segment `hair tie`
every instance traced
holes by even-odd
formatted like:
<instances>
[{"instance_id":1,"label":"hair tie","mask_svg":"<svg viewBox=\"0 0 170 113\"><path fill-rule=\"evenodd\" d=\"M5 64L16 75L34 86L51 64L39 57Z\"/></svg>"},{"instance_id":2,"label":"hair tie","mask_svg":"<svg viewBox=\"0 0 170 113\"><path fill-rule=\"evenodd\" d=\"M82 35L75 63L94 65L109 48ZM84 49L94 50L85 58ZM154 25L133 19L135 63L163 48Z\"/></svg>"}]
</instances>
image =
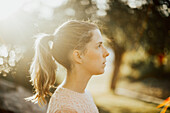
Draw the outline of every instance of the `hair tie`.
<instances>
[{"instance_id":1,"label":"hair tie","mask_svg":"<svg viewBox=\"0 0 170 113\"><path fill-rule=\"evenodd\" d=\"M54 39L54 35L49 35L48 37L49 39L48 44L51 51L53 47L53 45L54 41L53 43Z\"/></svg>"}]
</instances>

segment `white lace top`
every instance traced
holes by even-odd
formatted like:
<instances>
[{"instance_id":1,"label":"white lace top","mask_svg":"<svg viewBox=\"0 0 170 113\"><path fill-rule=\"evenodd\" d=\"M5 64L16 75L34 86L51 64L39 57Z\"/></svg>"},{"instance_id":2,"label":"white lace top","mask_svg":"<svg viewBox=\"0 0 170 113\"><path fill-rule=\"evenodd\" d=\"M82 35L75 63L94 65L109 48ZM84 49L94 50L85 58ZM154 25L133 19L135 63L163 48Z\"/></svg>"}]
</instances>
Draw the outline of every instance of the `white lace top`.
<instances>
[{"instance_id":1,"label":"white lace top","mask_svg":"<svg viewBox=\"0 0 170 113\"><path fill-rule=\"evenodd\" d=\"M55 91L51 98L48 106L47 113L99 113L99 112L94 102L92 97L88 91L86 90L85 89L85 93L79 93L66 88L60 87L58 87Z\"/></svg>"}]
</instances>

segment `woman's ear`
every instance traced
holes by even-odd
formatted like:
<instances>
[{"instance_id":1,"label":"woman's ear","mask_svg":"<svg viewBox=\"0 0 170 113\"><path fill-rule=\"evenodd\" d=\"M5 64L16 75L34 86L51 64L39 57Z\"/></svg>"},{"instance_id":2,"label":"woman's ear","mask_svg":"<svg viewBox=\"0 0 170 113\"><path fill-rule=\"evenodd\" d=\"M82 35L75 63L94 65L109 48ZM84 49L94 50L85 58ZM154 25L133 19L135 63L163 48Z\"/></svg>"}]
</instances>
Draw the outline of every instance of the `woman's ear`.
<instances>
[{"instance_id":1,"label":"woman's ear","mask_svg":"<svg viewBox=\"0 0 170 113\"><path fill-rule=\"evenodd\" d=\"M73 61L78 63L81 64L82 62L82 60L81 51L78 50L74 50L73 53Z\"/></svg>"}]
</instances>

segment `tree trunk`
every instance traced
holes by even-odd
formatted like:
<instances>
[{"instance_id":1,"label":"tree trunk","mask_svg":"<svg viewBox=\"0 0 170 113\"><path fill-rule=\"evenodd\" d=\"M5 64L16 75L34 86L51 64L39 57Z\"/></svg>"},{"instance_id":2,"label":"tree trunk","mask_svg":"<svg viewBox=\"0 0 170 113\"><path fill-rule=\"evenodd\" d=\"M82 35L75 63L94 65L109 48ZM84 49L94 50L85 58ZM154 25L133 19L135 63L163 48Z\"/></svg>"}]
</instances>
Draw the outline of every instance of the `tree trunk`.
<instances>
[{"instance_id":1,"label":"tree trunk","mask_svg":"<svg viewBox=\"0 0 170 113\"><path fill-rule=\"evenodd\" d=\"M116 88L116 84L119 77L119 69L121 64L123 53L125 52L124 48L117 45L118 44L112 44L114 45L113 49L115 54L114 66L114 70L111 83L111 89L115 90L114 89Z\"/></svg>"}]
</instances>

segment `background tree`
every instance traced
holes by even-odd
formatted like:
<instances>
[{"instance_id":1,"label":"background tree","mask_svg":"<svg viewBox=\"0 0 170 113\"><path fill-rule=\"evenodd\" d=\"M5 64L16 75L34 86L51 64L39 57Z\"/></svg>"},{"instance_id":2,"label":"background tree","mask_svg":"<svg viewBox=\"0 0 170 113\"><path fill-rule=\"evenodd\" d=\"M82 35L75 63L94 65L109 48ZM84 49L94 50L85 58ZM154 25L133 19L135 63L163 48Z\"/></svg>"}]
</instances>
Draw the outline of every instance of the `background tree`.
<instances>
[{"instance_id":1,"label":"background tree","mask_svg":"<svg viewBox=\"0 0 170 113\"><path fill-rule=\"evenodd\" d=\"M73 19L88 20L96 21L100 24L101 22L103 26L103 33L110 39L109 46L113 49L115 54L114 71L112 79L111 87L113 90L116 86L116 81L118 80L119 70L123 56L126 51L136 50L137 51L140 47L144 48L147 53L152 57L157 57L157 59L160 63L161 69L164 65L163 60L169 52L169 45L168 45L170 41L169 36L169 20L169 1L165 0L156 0L150 1L140 0L136 1L124 0L113 0L115 1L104 0L100 1L96 0L70 0L59 3L54 1L55 2L48 2L39 0L39 2L35 1L35 2L31 1L24 5L23 9L22 9L14 15L21 19L18 29L14 29L14 27L7 29L10 34L3 34L2 32L5 32L3 26L7 26L5 22L1 21L1 36L7 42L13 44L18 44L26 48L26 53L23 53L28 57L23 57L22 61L26 61L30 62L33 54L33 41L31 37L36 34L41 32L50 33L54 32L55 28L65 21L71 18ZM26 63L25 67L23 72L21 74L20 68L16 75L28 75L28 68L31 63ZM20 62L18 67L23 67L24 62ZM16 22L10 25L12 26L16 26ZM13 39L10 37L18 37L18 39ZM34 6L31 10L30 6ZM11 22L8 18L7 22ZM30 7L28 11L27 7Z\"/></svg>"}]
</instances>

